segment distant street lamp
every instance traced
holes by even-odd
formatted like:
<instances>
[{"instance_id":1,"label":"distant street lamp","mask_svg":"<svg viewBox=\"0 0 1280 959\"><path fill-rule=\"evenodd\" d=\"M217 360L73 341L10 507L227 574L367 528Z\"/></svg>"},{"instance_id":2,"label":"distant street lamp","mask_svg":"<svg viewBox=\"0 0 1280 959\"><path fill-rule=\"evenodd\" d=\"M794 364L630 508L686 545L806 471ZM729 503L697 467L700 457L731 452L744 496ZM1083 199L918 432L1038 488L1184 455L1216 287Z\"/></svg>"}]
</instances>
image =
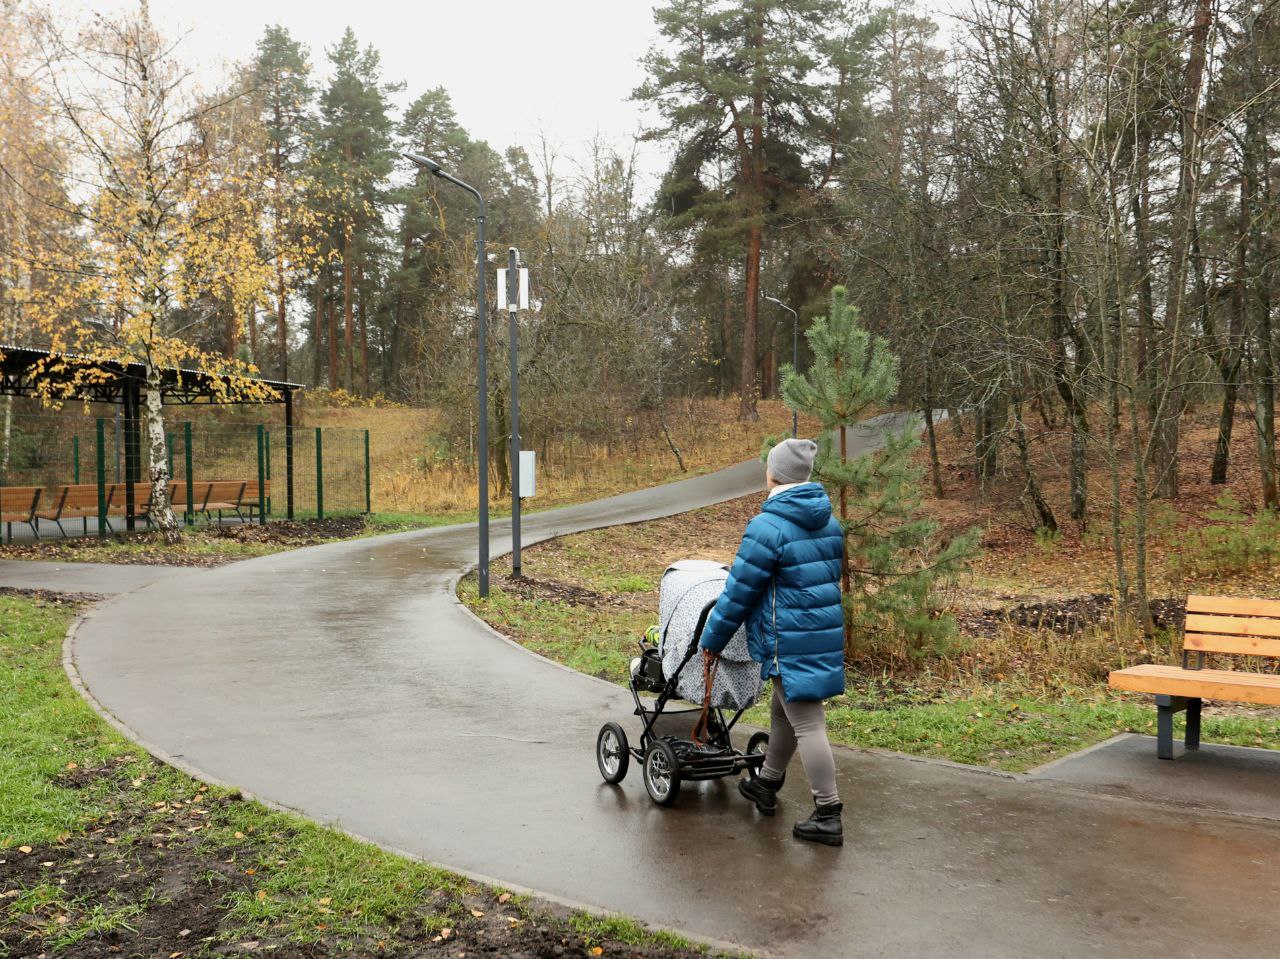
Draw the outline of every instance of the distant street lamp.
<instances>
[{"instance_id":1,"label":"distant street lamp","mask_svg":"<svg viewBox=\"0 0 1280 959\"><path fill-rule=\"evenodd\" d=\"M798 312L774 296L764 295L763 299L773 303L788 311L793 316L793 370L798 373ZM793 438L798 437L798 412L793 409Z\"/></svg>"},{"instance_id":2,"label":"distant street lamp","mask_svg":"<svg viewBox=\"0 0 1280 959\"><path fill-rule=\"evenodd\" d=\"M477 329L478 351L478 408L479 485L478 508L479 557L477 571L479 597L489 596L489 496L488 481L489 467L488 444L487 357L487 315L485 285L486 254L485 249L485 200L477 189L448 173L435 161L425 156L412 153L401 153L405 158L434 175L472 194L478 203L477 224Z\"/></svg>"}]
</instances>

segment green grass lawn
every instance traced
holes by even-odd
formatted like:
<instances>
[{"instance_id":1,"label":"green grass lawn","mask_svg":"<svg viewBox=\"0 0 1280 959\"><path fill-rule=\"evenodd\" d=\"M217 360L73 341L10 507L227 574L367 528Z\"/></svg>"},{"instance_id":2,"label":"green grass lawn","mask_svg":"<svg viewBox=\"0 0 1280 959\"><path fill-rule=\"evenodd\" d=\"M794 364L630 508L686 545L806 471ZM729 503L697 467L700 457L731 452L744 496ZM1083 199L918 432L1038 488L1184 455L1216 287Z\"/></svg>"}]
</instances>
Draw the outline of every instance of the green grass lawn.
<instances>
[{"instance_id":1,"label":"green grass lawn","mask_svg":"<svg viewBox=\"0 0 1280 959\"><path fill-rule=\"evenodd\" d=\"M109 728L72 689L61 667L61 643L76 610L68 604L0 593L0 957L105 955L194 956L261 950L280 956L509 954L617 955L636 943L652 956L691 956L701 952L675 936L649 933L635 923L559 911L464 879L447 871L393 855L292 815L272 811L232 790L209 787L153 759Z\"/></svg>"},{"instance_id":2,"label":"green grass lawn","mask_svg":"<svg viewBox=\"0 0 1280 959\"><path fill-rule=\"evenodd\" d=\"M475 520L474 512L435 516L388 512L368 514L328 516L321 522L312 514L299 513L293 522L274 518L264 525L254 523L184 527L180 543L170 546L154 531L121 532L105 537L88 536L48 537L37 543L25 542L0 546L0 557L16 559L175 565L214 565L322 543L453 524Z\"/></svg>"}]
</instances>

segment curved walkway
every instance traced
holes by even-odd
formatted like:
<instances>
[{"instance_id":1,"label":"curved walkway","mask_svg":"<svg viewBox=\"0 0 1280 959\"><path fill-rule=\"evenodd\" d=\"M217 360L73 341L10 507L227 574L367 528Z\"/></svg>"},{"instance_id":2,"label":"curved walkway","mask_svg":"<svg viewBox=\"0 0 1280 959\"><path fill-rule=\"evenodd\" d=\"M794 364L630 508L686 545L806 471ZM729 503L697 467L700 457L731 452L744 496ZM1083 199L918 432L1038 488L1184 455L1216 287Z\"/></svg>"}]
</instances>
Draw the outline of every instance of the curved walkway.
<instances>
[{"instance_id":1,"label":"curved walkway","mask_svg":"<svg viewBox=\"0 0 1280 959\"><path fill-rule=\"evenodd\" d=\"M622 912L654 924L782 955L901 956L1255 955L1280 933L1280 831L1257 822L1193 815L945 765L840 749L838 757L848 836L844 850L810 847L789 838L791 820L807 806L801 775L792 777L780 816L760 821L727 781L688 788L677 807L663 811L650 804L634 770L620 789L601 784L592 758L596 730L610 716L633 728L626 691L536 658L488 630L461 607L451 591L459 569L474 561L474 529L455 527L319 546L208 570L184 571L102 603L78 626L74 663L96 701L147 746L185 766L389 847L571 902ZM761 489L760 465L746 464L709 476L526 518L528 542L577 530L674 514Z\"/></svg>"}]
</instances>

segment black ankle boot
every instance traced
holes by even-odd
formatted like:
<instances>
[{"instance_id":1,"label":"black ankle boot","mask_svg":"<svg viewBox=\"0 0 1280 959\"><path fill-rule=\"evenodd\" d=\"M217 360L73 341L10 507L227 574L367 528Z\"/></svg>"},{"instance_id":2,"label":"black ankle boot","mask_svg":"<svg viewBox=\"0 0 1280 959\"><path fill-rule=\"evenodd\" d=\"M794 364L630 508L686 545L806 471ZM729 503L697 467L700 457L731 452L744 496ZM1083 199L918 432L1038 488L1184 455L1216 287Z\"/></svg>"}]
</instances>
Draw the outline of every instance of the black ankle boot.
<instances>
[{"instance_id":1,"label":"black ankle boot","mask_svg":"<svg viewBox=\"0 0 1280 959\"><path fill-rule=\"evenodd\" d=\"M793 835L799 839L835 846L843 846L843 833L841 817L843 807L841 802L824 805L816 805L815 811L809 818L796 823L793 829Z\"/></svg>"},{"instance_id":2,"label":"black ankle boot","mask_svg":"<svg viewBox=\"0 0 1280 959\"><path fill-rule=\"evenodd\" d=\"M744 778L739 781L738 788L741 795L753 803L762 815L771 816L776 813L777 803L777 795L786 780L770 780L757 776Z\"/></svg>"}]
</instances>

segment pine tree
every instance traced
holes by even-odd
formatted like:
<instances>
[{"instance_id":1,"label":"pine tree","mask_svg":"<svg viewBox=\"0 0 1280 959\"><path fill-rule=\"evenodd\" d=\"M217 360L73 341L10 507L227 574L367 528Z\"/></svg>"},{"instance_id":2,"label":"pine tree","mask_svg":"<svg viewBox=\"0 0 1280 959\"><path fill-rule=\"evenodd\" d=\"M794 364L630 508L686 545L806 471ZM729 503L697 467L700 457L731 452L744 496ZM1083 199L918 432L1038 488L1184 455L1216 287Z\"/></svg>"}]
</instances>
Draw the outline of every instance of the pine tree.
<instances>
[{"instance_id":1,"label":"pine tree","mask_svg":"<svg viewBox=\"0 0 1280 959\"><path fill-rule=\"evenodd\" d=\"M848 124L861 102L859 70L867 37L861 15L845 0L670 0L654 12L662 42L645 57L648 79L633 96L654 106L663 123L646 136L675 140L679 145L658 201L676 228L703 223L699 244L712 262L742 256L741 388L740 419L757 419L761 274L769 230L785 205L827 185L844 154L834 145L850 142ZM725 349L731 317L726 315Z\"/></svg>"},{"instance_id":2,"label":"pine tree","mask_svg":"<svg viewBox=\"0 0 1280 959\"><path fill-rule=\"evenodd\" d=\"M910 656L942 648L955 627L951 617L940 614L934 595L934 586L957 573L977 547L976 530L939 544L937 523L920 513L923 468L914 462L919 443L917 423L911 420L898 432L886 431L883 448L849 461L847 454L848 430L856 427L873 411L886 408L898 390L899 360L882 337L874 337L859 323L858 309L848 303L846 290L838 285L832 290L829 316L815 318L806 334L814 360L805 376L788 366L783 369L783 397L790 408L816 417L823 426L814 473L832 495L845 533L846 555L842 573L848 658L893 651L903 642Z\"/></svg>"},{"instance_id":3,"label":"pine tree","mask_svg":"<svg viewBox=\"0 0 1280 959\"><path fill-rule=\"evenodd\" d=\"M379 275L374 260L381 251L386 226L382 215L387 206L387 180L394 162L391 94L401 89L401 85L382 82L380 56L373 47L361 47L350 27L327 55L334 73L320 100L321 121L317 139L320 175L332 198L330 217L335 233L330 239L331 247L341 253L343 321L343 353L345 357L345 386L356 391L356 335L355 312L358 280L374 286ZM362 310L360 335L361 379L363 391L368 392L367 316ZM337 386L337 330L330 323L330 387Z\"/></svg>"},{"instance_id":4,"label":"pine tree","mask_svg":"<svg viewBox=\"0 0 1280 959\"><path fill-rule=\"evenodd\" d=\"M269 26L259 40L251 71L255 108L266 135L264 162L270 170L271 183L269 219L274 248L270 251L274 261L275 283L276 335L278 355L277 372L281 379L289 379L289 350L287 304L291 294L289 274L299 264L290 260L285 247L297 246L312 225L310 212L299 193L304 187L301 174L309 148L308 137L314 91L310 82L310 67L306 49L281 26Z\"/></svg>"}]
</instances>

